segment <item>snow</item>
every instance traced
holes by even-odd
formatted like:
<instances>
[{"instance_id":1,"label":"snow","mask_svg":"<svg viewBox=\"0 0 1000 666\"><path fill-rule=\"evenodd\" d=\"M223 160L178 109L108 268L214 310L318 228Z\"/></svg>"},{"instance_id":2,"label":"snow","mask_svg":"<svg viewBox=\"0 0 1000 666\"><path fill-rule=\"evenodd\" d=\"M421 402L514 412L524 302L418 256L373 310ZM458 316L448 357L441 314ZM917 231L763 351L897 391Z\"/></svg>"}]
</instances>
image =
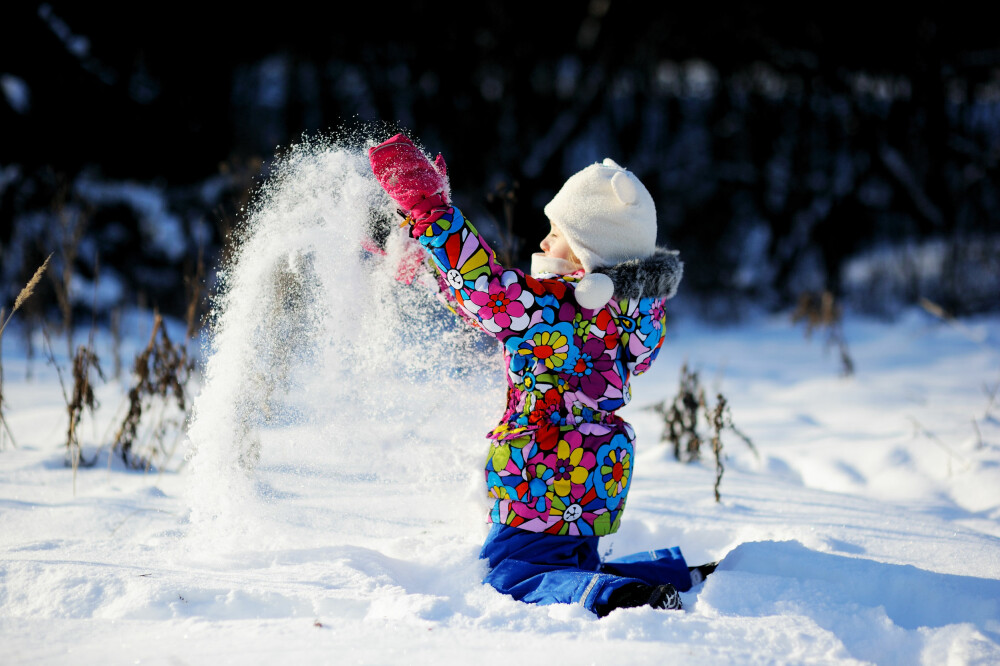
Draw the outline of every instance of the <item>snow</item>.
<instances>
[{"instance_id":1,"label":"snow","mask_svg":"<svg viewBox=\"0 0 1000 666\"><path fill-rule=\"evenodd\" d=\"M103 453L97 466L74 473L63 466L64 408L54 369L37 361L29 382L19 331L4 338L5 415L18 443L0 451L0 635L7 663L330 663L469 663L486 658L524 661L524 654L555 663L772 663L987 664L1000 662L1000 406L986 395L1000 384L1000 316L978 317L951 326L915 310L891 324L852 316L843 325L858 374L840 378L838 357L783 316L757 315L726 329L676 315L660 359L634 386L635 401L621 413L638 432L636 475L621 530L601 543L611 556L679 544L691 563L720 560L719 570L683 597L683 613L629 608L599 620L580 607L523 605L482 585L478 550L487 531L482 468L485 434L503 408L503 376L493 347L448 319L420 287L407 288L393 280L391 266L405 250L398 238L383 263L354 252L368 208L389 207L367 178L359 154L307 145L288 157L259 202L235 263L227 267L186 450L160 470L130 472ZM724 392L737 425L752 438L761 456L730 436L719 504L712 498L713 464L679 464L660 442L659 416L644 407L673 396L683 362L698 371L710 394ZM94 454L127 387L112 383L99 386L100 411L82 423L85 453ZM254 433L259 436L259 462L245 462ZM139 330L129 349L145 344Z\"/></svg>"},{"instance_id":2,"label":"snow","mask_svg":"<svg viewBox=\"0 0 1000 666\"><path fill-rule=\"evenodd\" d=\"M41 19L46 22L50 29L66 47L69 52L80 58L88 57L90 50L90 42L87 37L74 34L68 24L53 12L52 8L47 2L39 5L38 14Z\"/></svg>"},{"instance_id":3,"label":"snow","mask_svg":"<svg viewBox=\"0 0 1000 666\"><path fill-rule=\"evenodd\" d=\"M77 194L86 201L95 204L123 203L130 206L138 214L144 242L151 244L171 261L178 262L184 257L187 249L182 220L176 215L169 211L166 195L161 187L140 184L132 182L114 182L100 181L86 175L79 178L74 185Z\"/></svg>"},{"instance_id":4,"label":"snow","mask_svg":"<svg viewBox=\"0 0 1000 666\"><path fill-rule=\"evenodd\" d=\"M0 87L10 107L18 113L23 115L30 110L30 94L28 86L24 80L16 76L9 74L2 74L0 77Z\"/></svg>"}]
</instances>

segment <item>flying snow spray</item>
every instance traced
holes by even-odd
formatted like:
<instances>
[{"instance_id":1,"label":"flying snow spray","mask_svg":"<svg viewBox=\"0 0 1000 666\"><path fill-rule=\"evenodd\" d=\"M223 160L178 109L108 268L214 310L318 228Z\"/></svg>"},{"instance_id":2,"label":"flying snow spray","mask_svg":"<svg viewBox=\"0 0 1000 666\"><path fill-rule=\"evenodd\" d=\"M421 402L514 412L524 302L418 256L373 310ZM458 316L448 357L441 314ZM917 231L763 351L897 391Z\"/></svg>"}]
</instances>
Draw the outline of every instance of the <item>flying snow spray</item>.
<instances>
[{"instance_id":1,"label":"flying snow spray","mask_svg":"<svg viewBox=\"0 0 1000 666\"><path fill-rule=\"evenodd\" d=\"M329 539L339 531L380 537L421 521L456 520L467 528L484 522L480 460L486 449L485 436L503 403L502 369L497 347L454 317L436 297L437 282L426 265L416 279L400 280L400 265L414 256L414 243L391 222L395 208L372 176L365 152L376 140L355 136L345 139L315 139L294 146L277 159L266 182L259 188L240 228L230 260L220 271L220 290L214 301L204 387L196 400L189 435L191 519L216 541L227 533L235 539L267 533L266 544L280 544L286 539ZM292 524L307 528L294 534L278 527Z\"/></svg>"}]
</instances>

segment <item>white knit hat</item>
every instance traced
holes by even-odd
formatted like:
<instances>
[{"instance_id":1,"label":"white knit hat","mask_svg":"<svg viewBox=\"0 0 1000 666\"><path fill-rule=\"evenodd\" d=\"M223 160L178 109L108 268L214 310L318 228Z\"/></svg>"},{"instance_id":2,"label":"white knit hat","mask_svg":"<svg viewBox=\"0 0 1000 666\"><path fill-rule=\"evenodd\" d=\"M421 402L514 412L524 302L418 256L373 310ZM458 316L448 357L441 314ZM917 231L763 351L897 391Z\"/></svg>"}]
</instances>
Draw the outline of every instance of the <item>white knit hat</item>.
<instances>
[{"instance_id":1,"label":"white knit hat","mask_svg":"<svg viewBox=\"0 0 1000 666\"><path fill-rule=\"evenodd\" d=\"M654 251L657 231L655 205L650 194L636 176L607 157L602 163L594 163L570 177L556 195L544 208L544 212L551 222L562 231L570 247L588 274L577 288L577 300L586 307L602 307L612 296L613 286L610 279L600 274L591 274L594 269L632 259L649 257ZM598 305L587 305L602 302Z\"/></svg>"},{"instance_id":2,"label":"white knit hat","mask_svg":"<svg viewBox=\"0 0 1000 666\"><path fill-rule=\"evenodd\" d=\"M630 259L647 257L654 252L657 230L655 206L652 197L636 176L607 157L603 162L590 165L569 178L557 194L544 208L544 213L564 234L570 247L587 272L599 267L612 265Z\"/></svg>"}]
</instances>

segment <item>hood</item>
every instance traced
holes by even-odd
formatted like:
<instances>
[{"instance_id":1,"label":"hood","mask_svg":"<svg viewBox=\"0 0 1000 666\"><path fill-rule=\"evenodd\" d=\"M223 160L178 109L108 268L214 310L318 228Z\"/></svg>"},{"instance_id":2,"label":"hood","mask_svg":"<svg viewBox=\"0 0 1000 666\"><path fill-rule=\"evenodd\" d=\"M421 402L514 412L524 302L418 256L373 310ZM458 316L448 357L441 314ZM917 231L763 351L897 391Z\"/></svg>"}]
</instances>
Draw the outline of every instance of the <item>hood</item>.
<instances>
[{"instance_id":1,"label":"hood","mask_svg":"<svg viewBox=\"0 0 1000 666\"><path fill-rule=\"evenodd\" d=\"M683 263L679 260L677 251L657 247L649 257L632 259L614 265L595 268L593 273L603 274L609 277L613 283L615 296L622 298L661 297L667 300L675 295L683 274Z\"/></svg>"}]
</instances>

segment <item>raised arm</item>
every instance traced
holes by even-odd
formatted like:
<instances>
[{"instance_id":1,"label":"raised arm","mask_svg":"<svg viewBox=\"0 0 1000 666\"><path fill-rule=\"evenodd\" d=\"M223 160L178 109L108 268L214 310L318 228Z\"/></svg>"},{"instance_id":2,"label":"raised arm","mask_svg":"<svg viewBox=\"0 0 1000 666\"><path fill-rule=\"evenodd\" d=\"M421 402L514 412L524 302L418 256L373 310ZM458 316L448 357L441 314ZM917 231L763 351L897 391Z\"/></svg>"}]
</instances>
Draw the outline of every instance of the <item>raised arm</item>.
<instances>
[{"instance_id":1,"label":"raised arm","mask_svg":"<svg viewBox=\"0 0 1000 666\"><path fill-rule=\"evenodd\" d=\"M369 155L374 174L383 188L407 216L411 235L427 250L448 289L447 296L482 329L502 340L527 329L533 318L533 309L540 313L534 318L541 319L538 300L552 288L516 269L505 270L486 241L458 209L450 205L445 163L440 154L433 163L405 137L398 135L370 150Z\"/></svg>"}]
</instances>

